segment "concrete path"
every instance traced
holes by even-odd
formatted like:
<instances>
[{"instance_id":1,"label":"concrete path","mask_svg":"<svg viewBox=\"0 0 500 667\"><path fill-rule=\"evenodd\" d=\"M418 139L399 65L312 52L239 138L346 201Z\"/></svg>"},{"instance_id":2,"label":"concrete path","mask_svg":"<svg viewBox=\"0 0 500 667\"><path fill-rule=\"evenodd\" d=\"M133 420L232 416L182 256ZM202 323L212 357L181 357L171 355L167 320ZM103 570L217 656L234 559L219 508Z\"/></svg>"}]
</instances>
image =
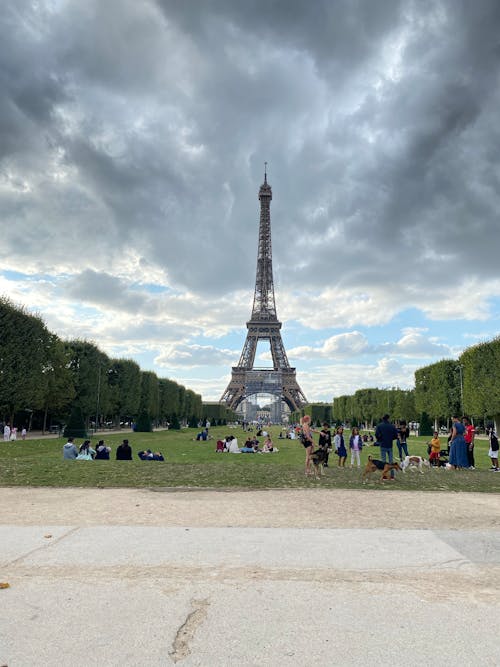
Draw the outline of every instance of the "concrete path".
<instances>
[{"instance_id":1,"label":"concrete path","mask_svg":"<svg viewBox=\"0 0 500 667\"><path fill-rule=\"evenodd\" d=\"M278 527L217 525L217 508L230 502L240 521L249 498L268 503L274 496L265 492L218 494L150 494L152 503L160 506L165 499L171 507L190 502L191 516L210 514L212 525L201 526L197 520L182 525L163 519L163 525L138 525L136 514L130 524L112 524L108 515L100 526L98 511L93 522L60 523L57 506L71 498L71 490L46 490L43 518L47 518L49 499L54 497L52 523L37 521L35 515L0 525L0 579L11 587L0 591L0 664L11 667L51 665L150 666L179 664L185 666L371 665L378 662L396 665L500 665L500 643L496 629L500 611L500 530L488 527L490 520L486 515L478 528L391 529L377 526L378 508L364 518L362 527L309 527L300 513L288 516L288 525ZM312 495L306 491L287 492L300 506L318 500L344 499L334 511L346 511L355 498L384 498L387 503L396 503L396 494L324 493L320 491ZM5 506L17 496L15 490L0 490L0 515L12 517ZM106 492L88 490L88 502L106 503ZM130 490L129 499L145 498L148 492ZM23 509L28 494L18 491L18 506ZM206 498L212 498L213 514L207 513Z\"/></svg>"}]
</instances>

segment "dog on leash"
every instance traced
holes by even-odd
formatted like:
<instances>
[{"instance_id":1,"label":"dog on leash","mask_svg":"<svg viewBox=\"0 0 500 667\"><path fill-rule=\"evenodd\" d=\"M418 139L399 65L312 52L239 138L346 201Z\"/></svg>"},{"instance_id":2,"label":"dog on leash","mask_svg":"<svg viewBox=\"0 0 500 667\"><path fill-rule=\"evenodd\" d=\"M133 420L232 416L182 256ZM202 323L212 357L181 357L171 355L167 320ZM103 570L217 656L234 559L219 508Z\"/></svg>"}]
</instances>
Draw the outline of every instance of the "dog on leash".
<instances>
[{"instance_id":1,"label":"dog on leash","mask_svg":"<svg viewBox=\"0 0 500 667\"><path fill-rule=\"evenodd\" d=\"M428 460L419 456L406 456L401 465L403 472L406 472L407 469L418 470L422 475L424 466L426 467L430 467L430 464Z\"/></svg>"},{"instance_id":2,"label":"dog on leash","mask_svg":"<svg viewBox=\"0 0 500 667\"><path fill-rule=\"evenodd\" d=\"M320 476L324 475L324 465L326 458L327 453L326 449L318 448L317 450L313 451L310 458L315 478L319 479Z\"/></svg>"},{"instance_id":3,"label":"dog on leash","mask_svg":"<svg viewBox=\"0 0 500 667\"><path fill-rule=\"evenodd\" d=\"M380 481L386 479L390 471L393 470L401 471L401 467L398 462L389 463L373 458L369 455L368 461L363 472L362 477L362 482L365 483L365 480L371 477L374 472L382 472L380 479Z\"/></svg>"}]
</instances>

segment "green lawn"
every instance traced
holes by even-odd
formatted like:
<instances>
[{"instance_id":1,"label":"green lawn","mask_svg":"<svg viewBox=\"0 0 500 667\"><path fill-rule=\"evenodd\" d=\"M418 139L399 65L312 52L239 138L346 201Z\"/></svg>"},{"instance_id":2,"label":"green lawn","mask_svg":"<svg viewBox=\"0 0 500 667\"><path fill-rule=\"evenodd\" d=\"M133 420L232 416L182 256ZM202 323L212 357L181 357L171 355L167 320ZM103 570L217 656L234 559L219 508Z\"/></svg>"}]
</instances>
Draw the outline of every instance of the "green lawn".
<instances>
[{"instance_id":1,"label":"green lawn","mask_svg":"<svg viewBox=\"0 0 500 667\"><path fill-rule=\"evenodd\" d=\"M337 469L337 456L330 456L330 466L320 481L304 477L304 450L299 441L278 440L278 427L271 428L273 439L280 451L272 454L215 454L215 440L230 433L235 434L241 447L246 436L242 430L217 427L209 430L215 439L205 442L193 442L198 428L179 431L161 431L149 434L124 432L120 435L101 436L112 449L112 461L62 461L62 448L65 438L29 440L6 443L0 442L0 486L101 487L194 487L217 488L335 488L386 488L391 489L496 492L500 491L500 474L488 471L490 464L487 441L476 442L476 471L426 470L424 476L414 472L396 474L396 484L380 484L377 480L362 486L360 470L354 469ZM114 461L115 449L124 437L128 438L133 449L134 461ZM146 448L163 451L166 462L139 461L137 452ZM429 438L410 438L409 445L410 453L427 456L425 443ZM363 448L362 463L367 460L368 454L379 458L379 449L373 446Z\"/></svg>"}]
</instances>

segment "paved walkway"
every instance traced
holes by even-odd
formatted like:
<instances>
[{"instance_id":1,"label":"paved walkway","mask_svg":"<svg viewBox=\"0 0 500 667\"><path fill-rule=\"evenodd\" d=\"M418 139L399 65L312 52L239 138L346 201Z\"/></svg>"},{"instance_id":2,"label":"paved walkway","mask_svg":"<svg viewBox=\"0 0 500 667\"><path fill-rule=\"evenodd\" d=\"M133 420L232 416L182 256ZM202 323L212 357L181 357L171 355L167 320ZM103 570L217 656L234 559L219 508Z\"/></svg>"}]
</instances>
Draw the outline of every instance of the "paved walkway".
<instances>
[{"instance_id":1,"label":"paved walkway","mask_svg":"<svg viewBox=\"0 0 500 667\"><path fill-rule=\"evenodd\" d=\"M497 516L481 518L481 494L477 494L475 529L453 528L447 520L443 529L414 529L406 518L400 530L379 526L380 503L383 498L390 513L397 505L397 493L304 491L233 493L165 493L138 491L57 490L0 489L0 507L6 509L0 530L0 579L11 587L0 591L0 664L15 667L38 665L141 665L223 666L292 665L371 665L380 662L397 665L499 665L500 651L496 622L500 615L500 533ZM309 527L307 517L317 513L322 500L329 512L346 513L355 500L373 502L373 511L364 514L363 525L342 527L325 520L326 527ZM255 512L248 510L252 526L242 526L246 505L273 507L273 499L309 509L291 514L277 526L269 526L265 514L257 526ZM118 525L98 509L122 498L123 515ZM87 507L79 521L79 505L85 497L94 511L92 521ZM150 525L150 510L157 506L162 525ZM67 521L68 502L75 518L71 524L60 521L58 506ZM237 519L232 527L228 522L227 503ZM10 504L16 499L20 512L16 521ZM433 494L420 494L422 504L434 499ZM37 498L43 498L42 511L37 515ZM188 518L202 515L205 523ZM126 505L141 505L133 513ZM52 505L52 523L46 521ZM141 526L140 511L147 519ZM440 497L452 501L453 494Z\"/></svg>"}]
</instances>

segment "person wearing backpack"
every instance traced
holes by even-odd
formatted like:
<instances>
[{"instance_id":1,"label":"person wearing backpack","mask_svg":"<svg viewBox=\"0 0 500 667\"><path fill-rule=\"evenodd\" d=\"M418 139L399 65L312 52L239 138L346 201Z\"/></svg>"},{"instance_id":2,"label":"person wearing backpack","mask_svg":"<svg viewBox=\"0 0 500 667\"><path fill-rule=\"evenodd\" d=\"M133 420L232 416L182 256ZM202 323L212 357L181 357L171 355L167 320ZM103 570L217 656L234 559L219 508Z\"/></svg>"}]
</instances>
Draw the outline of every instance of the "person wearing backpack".
<instances>
[{"instance_id":1,"label":"person wearing backpack","mask_svg":"<svg viewBox=\"0 0 500 667\"><path fill-rule=\"evenodd\" d=\"M492 426L489 431L489 452L488 456L490 457L492 463L491 470L496 472L500 472L498 463L499 451L499 443L498 438Z\"/></svg>"}]
</instances>

